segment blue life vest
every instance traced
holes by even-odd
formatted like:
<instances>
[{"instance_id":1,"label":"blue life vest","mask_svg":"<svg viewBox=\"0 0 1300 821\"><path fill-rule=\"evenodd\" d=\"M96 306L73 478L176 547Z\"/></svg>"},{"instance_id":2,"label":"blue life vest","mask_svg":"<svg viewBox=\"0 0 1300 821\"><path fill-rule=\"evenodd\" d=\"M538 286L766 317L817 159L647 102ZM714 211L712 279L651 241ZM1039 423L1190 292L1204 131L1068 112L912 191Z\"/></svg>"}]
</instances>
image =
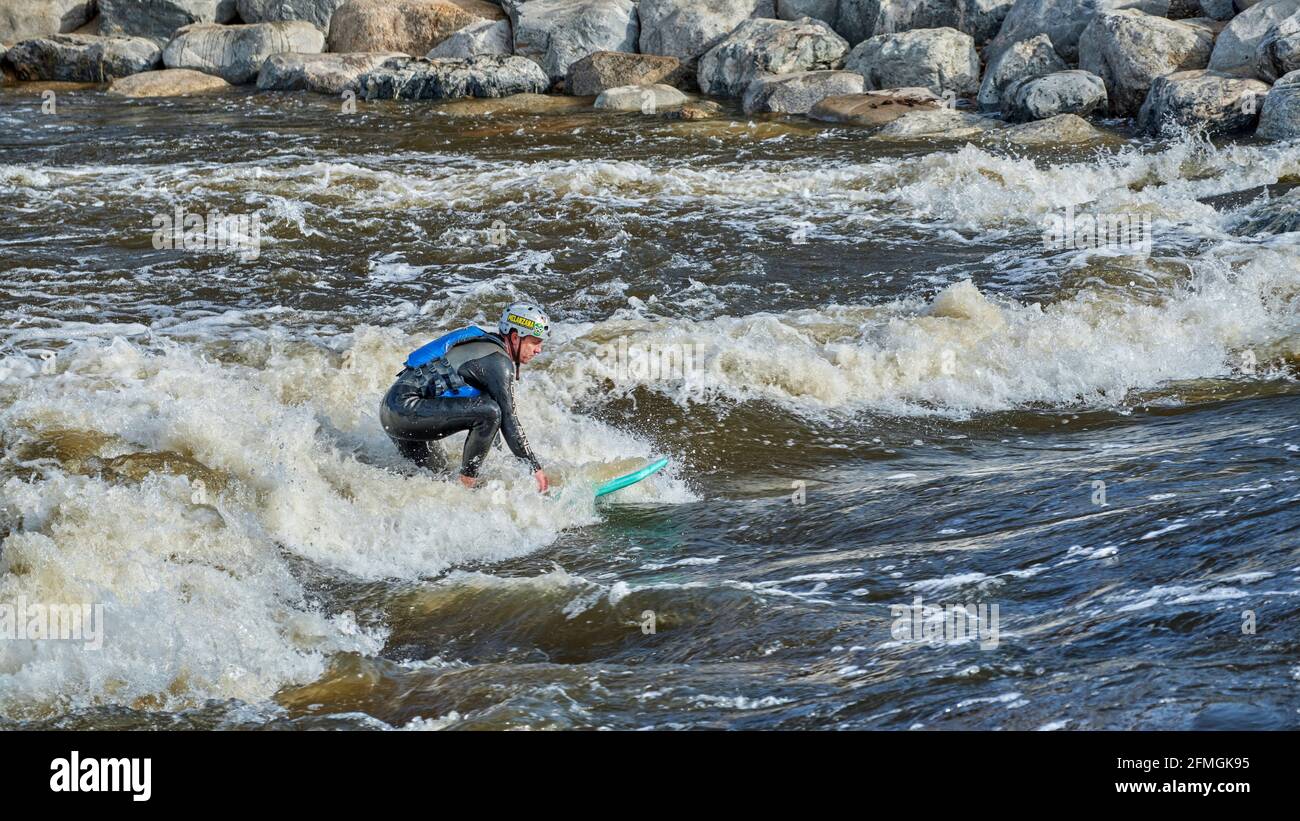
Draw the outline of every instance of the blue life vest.
<instances>
[{"instance_id":1,"label":"blue life vest","mask_svg":"<svg viewBox=\"0 0 1300 821\"><path fill-rule=\"evenodd\" d=\"M452 347L467 342L480 340L495 341L488 333L475 326L469 326L444 335L422 346L409 354L405 362L406 368L417 370L423 369L437 395L447 397L472 397L481 395L481 391L465 383L451 366L445 357Z\"/></svg>"}]
</instances>

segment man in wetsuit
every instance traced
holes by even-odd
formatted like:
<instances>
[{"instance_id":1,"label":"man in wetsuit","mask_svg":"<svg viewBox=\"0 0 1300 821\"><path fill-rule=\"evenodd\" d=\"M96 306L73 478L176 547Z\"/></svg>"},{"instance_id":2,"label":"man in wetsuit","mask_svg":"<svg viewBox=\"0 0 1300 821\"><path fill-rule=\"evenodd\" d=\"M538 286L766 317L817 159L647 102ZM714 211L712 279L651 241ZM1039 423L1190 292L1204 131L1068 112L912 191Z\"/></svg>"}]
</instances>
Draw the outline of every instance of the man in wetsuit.
<instances>
[{"instance_id":1,"label":"man in wetsuit","mask_svg":"<svg viewBox=\"0 0 1300 821\"><path fill-rule=\"evenodd\" d=\"M403 456L438 472L446 467L440 447L433 443L454 433L468 431L461 462L460 481L467 487L473 487L488 449L500 431L513 455L530 463L539 491L546 492L549 483L518 421L513 384L519 377L519 367L540 353L549 331L549 318L533 303L514 303L503 312L495 335L472 326L447 334L414 351L382 402L380 417L382 425Z\"/></svg>"}]
</instances>

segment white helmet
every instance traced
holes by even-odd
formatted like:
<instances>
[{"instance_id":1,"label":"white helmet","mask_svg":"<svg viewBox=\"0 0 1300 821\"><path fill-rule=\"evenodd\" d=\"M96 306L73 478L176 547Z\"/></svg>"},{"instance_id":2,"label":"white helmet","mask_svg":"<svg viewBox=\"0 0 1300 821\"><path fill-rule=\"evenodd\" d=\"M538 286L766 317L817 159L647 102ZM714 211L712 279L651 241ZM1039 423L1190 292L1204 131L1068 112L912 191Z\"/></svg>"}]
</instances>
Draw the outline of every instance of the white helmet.
<instances>
[{"instance_id":1,"label":"white helmet","mask_svg":"<svg viewBox=\"0 0 1300 821\"><path fill-rule=\"evenodd\" d=\"M543 340L549 336L549 318L537 304L525 302L519 302L509 305L502 314L498 324L498 330L504 336L514 329L522 337L531 335Z\"/></svg>"}]
</instances>

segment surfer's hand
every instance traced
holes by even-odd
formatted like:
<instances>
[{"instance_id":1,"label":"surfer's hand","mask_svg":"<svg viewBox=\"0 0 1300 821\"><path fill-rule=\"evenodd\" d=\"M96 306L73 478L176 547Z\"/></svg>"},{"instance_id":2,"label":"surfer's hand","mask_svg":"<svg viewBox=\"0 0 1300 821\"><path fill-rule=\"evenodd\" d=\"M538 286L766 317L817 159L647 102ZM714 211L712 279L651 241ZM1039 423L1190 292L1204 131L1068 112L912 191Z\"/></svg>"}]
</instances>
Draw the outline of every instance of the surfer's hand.
<instances>
[{"instance_id":1,"label":"surfer's hand","mask_svg":"<svg viewBox=\"0 0 1300 821\"><path fill-rule=\"evenodd\" d=\"M549 487L549 482L543 470L539 469L533 474L537 484L539 493L546 493Z\"/></svg>"}]
</instances>

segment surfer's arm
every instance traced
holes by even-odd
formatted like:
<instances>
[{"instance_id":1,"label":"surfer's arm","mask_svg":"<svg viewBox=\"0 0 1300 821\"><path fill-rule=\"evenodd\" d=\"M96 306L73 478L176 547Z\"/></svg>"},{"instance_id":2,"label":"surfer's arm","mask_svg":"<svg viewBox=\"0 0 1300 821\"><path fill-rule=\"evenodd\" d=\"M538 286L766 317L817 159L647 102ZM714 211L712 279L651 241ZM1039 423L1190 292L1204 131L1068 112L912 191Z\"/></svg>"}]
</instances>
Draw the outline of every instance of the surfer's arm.
<instances>
[{"instance_id":1,"label":"surfer's arm","mask_svg":"<svg viewBox=\"0 0 1300 821\"><path fill-rule=\"evenodd\" d=\"M501 433L509 449L515 456L528 462L534 472L541 470L541 466L532 450L518 418L514 395L514 367L505 354L495 354L474 361L467 366L473 369L472 380L481 384L481 389L497 402L501 411Z\"/></svg>"}]
</instances>

